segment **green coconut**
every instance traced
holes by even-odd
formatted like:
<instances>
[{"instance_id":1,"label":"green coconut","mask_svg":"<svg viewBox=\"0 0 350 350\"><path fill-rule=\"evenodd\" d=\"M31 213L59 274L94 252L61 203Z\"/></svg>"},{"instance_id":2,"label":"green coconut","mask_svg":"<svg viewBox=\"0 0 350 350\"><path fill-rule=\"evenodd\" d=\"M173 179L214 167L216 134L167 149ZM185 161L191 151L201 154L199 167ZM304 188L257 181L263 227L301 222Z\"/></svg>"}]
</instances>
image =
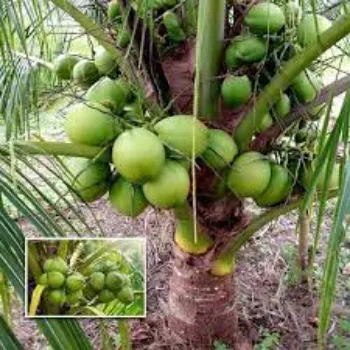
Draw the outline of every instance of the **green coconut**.
<instances>
[{"instance_id":1,"label":"green coconut","mask_svg":"<svg viewBox=\"0 0 350 350\"><path fill-rule=\"evenodd\" d=\"M286 25L291 28L296 26L300 23L302 16L302 10L297 1L295 1L291 0L286 3L284 7L284 12L286 20Z\"/></svg>"},{"instance_id":2,"label":"green coconut","mask_svg":"<svg viewBox=\"0 0 350 350\"><path fill-rule=\"evenodd\" d=\"M108 303L115 299L115 296L113 292L108 289L104 289L100 291L98 295L98 301L101 303Z\"/></svg>"},{"instance_id":3,"label":"green coconut","mask_svg":"<svg viewBox=\"0 0 350 350\"><path fill-rule=\"evenodd\" d=\"M139 182L141 183L154 178L158 176L164 164L165 158L165 150L159 138L151 132L142 128L134 128L123 133L117 138L114 144L112 153L113 163L120 174L128 180L134 182Z\"/></svg>"},{"instance_id":4,"label":"green coconut","mask_svg":"<svg viewBox=\"0 0 350 350\"><path fill-rule=\"evenodd\" d=\"M71 275L67 277L65 284L66 288L69 292L71 292L83 289L85 286L85 280L84 276L77 272L76 272Z\"/></svg>"},{"instance_id":5,"label":"green coconut","mask_svg":"<svg viewBox=\"0 0 350 350\"><path fill-rule=\"evenodd\" d=\"M62 287L65 281L65 276L60 272L55 271L47 273L47 283L50 288L55 289Z\"/></svg>"},{"instance_id":6,"label":"green coconut","mask_svg":"<svg viewBox=\"0 0 350 350\"><path fill-rule=\"evenodd\" d=\"M120 290L125 283L125 275L120 273L116 271L112 271L107 274L105 284L106 282L106 287L110 290L115 291Z\"/></svg>"},{"instance_id":7,"label":"green coconut","mask_svg":"<svg viewBox=\"0 0 350 350\"><path fill-rule=\"evenodd\" d=\"M315 42L318 40L318 36L324 32L332 26L332 22L323 16L319 15L307 14L309 15L304 15L297 29L297 37L299 44L303 47L310 44Z\"/></svg>"},{"instance_id":8,"label":"green coconut","mask_svg":"<svg viewBox=\"0 0 350 350\"><path fill-rule=\"evenodd\" d=\"M305 70L298 75L292 82L292 89L299 101L303 103L309 102L315 99L318 93L322 86L320 80L316 77L314 73L308 70Z\"/></svg>"},{"instance_id":9,"label":"green coconut","mask_svg":"<svg viewBox=\"0 0 350 350\"><path fill-rule=\"evenodd\" d=\"M102 291L105 286L105 274L101 272L94 272L89 276L88 281L88 283L91 288L96 291Z\"/></svg>"},{"instance_id":10,"label":"green coconut","mask_svg":"<svg viewBox=\"0 0 350 350\"><path fill-rule=\"evenodd\" d=\"M108 163L98 162L99 161L94 162L83 158L75 158L71 159L68 166L72 176L72 186L79 194L82 199L87 202L92 202L100 198L107 192L111 175L110 167Z\"/></svg>"},{"instance_id":11,"label":"green coconut","mask_svg":"<svg viewBox=\"0 0 350 350\"><path fill-rule=\"evenodd\" d=\"M121 16L121 10L117 0L112 0L108 5L107 12L107 16L109 20L113 22Z\"/></svg>"},{"instance_id":12,"label":"green coconut","mask_svg":"<svg viewBox=\"0 0 350 350\"><path fill-rule=\"evenodd\" d=\"M312 72L308 70L305 70L298 75L293 81L291 87L297 98L301 103L305 103L313 101L317 96L323 86L321 80ZM317 119L320 117L320 113L324 110L324 106L323 105L310 109L308 113L312 119Z\"/></svg>"},{"instance_id":13,"label":"green coconut","mask_svg":"<svg viewBox=\"0 0 350 350\"><path fill-rule=\"evenodd\" d=\"M101 46L101 47L97 48L95 58L94 56L94 61L97 68L100 73L100 74L109 76L113 78L117 77L118 69L118 56L114 55Z\"/></svg>"},{"instance_id":14,"label":"green coconut","mask_svg":"<svg viewBox=\"0 0 350 350\"><path fill-rule=\"evenodd\" d=\"M292 191L293 183L292 179L289 174L288 169L276 164L271 164L271 176L270 181L266 190L259 196L255 198L256 203L261 207L267 207L276 205L284 201L291 192Z\"/></svg>"},{"instance_id":15,"label":"green coconut","mask_svg":"<svg viewBox=\"0 0 350 350\"><path fill-rule=\"evenodd\" d=\"M48 302L51 304L60 306L61 305L66 301L66 295L64 290L60 289L56 289L48 291L47 298Z\"/></svg>"},{"instance_id":16,"label":"green coconut","mask_svg":"<svg viewBox=\"0 0 350 350\"><path fill-rule=\"evenodd\" d=\"M146 208L148 206L148 202L145 197L143 193L141 188L137 185L131 183L123 178L124 177L118 176L115 180L110 188L109 195L109 201L113 208L117 210L117 212L123 215L132 217L136 217L142 213Z\"/></svg>"},{"instance_id":17,"label":"green coconut","mask_svg":"<svg viewBox=\"0 0 350 350\"><path fill-rule=\"evenodd\" d=\"M63 274L64 275L66 274L68 270L68 266L66 262L60 257L53 257L55 258L50 258L45 261L43 267L44 272L59 272Z\"/></svg>"},{"instance_id":18,"label":"green coconut","mask_svg":"<svg viewBox=\"0 0 350 350\"><path fill-rule=\"evenodd\" d=\"M170 40L177 43L180 42L184 41L186 39L186 35L184 31L181 26L181 23L179 18L174 12L169 10L170 11L166 11L163 15L163 23L167 31L168 36Z\"/></svg>"},{"instance_id":19,"label":"green coconut","mask_svg":"<svg viewBox=\"0 0 350 350\"><path fill-rule=\"evenodd\" d=\"M78 103L70 108L66 116L66 119L64 127L69 140L74 143L80 144L84 144L92 146L102 146L114 140L121 130L112 113L108 108L100 104L94 102Z\"/></svg>"},{"instance_id":20,"label":"green coconut","mask_svg":"<svg viewBox=\"0 0 350 350\"><path fill-rule=\"evenodd\" d=\"M186 115L178 115L166 118L157 123L154 128L162 141L170 148L181 155L190 157L194 154L195 157L199 156L208 146L209 133L207 127L200 121L192 116Z\"/></svg>"},{"instance_id":21,"label":"green coconut","mask_svg":"<svg viewBox=\"0 0 350 350\"><path fill-rule=\"evenodd\" d=\"M40 285L47 286L48 284L48 274L46 273L42 274L41 274L39 278L38 282Z\"/></svg>"},{"instance_id":22,"label":"green coconut","mask_svg":"<svg viewBox=\"0 0 350 350\"><path fill-rule=\"evenodd\" d=\"M166 160L164 165L159 174L156 178L148 182L143 185L143 191L145 196L150 203L155 206L164 209L168 209L173 208L184 203L187 198L190 188L190 179L187 170L181 165L175 161L170 160Z\"/></svg>"},{"instance_id":23,"label":"green coconut","mask_svg":"<svg viewBox=\"0 0 350 350\"><path fill-rule=\"evenodd\" d=\"M126 305L132 303L134 300L134 295L133 291L130 286L125 286L118 292L116 296L119 301Z\"/></svg>"},{"instance_id":24,"label":"green coconut","mask_svg":"<svg viewBox=\"0 0 350 350\"><path fill-rule=\"evenodd\" d=\"M135 96L134 95L131 84L126 80L123 78L119 78L115 80L116 84L123 90L125 95L126 103L129 103L133 101Z\"/></svg>"},{"instance_id":25,"label":"green coconut","mask_svg":"<svg viewBox=\"0 0 350 350\"><path fill-rule=\"evenodd\" d=\"M72 78L72 74L74 66L81 60L76 56L68 54L63 54L61 55L60 55L55 59L53 64L53 68L58 78L62 80L68 80Z\"/></svg>"},{"instance_id":26,"label":"green coconut","mask_svg":"<svg viewBox=\"0 0 350 350\"><path fill-rule=\"evenodd\" d=\"M280 7L271 2L261 2L257 4L252 6L247 14L244 19L244 23L248 26L251 32L259 35L268 34L273 34L279 32L285 24L285 15Z\"/></svg>"},{"instance_id":27,"label":"green coconut","mask_svg":"<svg viewBox=\"0 0 350 350\"><path fill-rule=\"evenodd\" d=\"M275 116L277 120L279 120L286 116L286 115L290 113L291 109L291 101L288 95L283 93L280 98L273 107L274 113Z\"/></svg>"},{"instance_id":28,"label":"green coconut","mask_svg":"<svg viewBox=\"0 0 350 350\"><path fill-rule=\"evenodd\" d=\"M222 85L221 90L222 97L224 102L226 106L234 108L239 107L246 103L249 99L252 93L252 86L248 76L244 75L245 76L230 76L226 77Z\"/></svg>"},{"instance_id":29,"label":"green coconut","mask_svg":"<svg viewBox=\"0 0 350 350\"><path fill-rule=\"evenodd\" d=\"M257 128L257 132L260 133L264 132L266 130L273 124L273 120L270 114L271 113L266 113L260 122Z\"/></svg>"},{"instance_id":30,"label":"green coconut","mask_svg":"<svg viewBox=\"0 0 350 350\"><path fill-rule=\"evenodd\" d=\"M334 190L338 188L339 187L340 173L340 164L336 163L333 168L333 169L330 181L328 188L330 190ZM302 177L301 181L304 187L307 188L310 186L312 178L314 171L311 166L307 166L302 172ZM317 190L322 191L326 180L326 175L327 169L325 166L324 168L319 176L317 184Z\"/></svg>"},{"instance_id":31,"label":"green coconut","mask_svg":"<svg viewBox=\"0 0 350 350\"><path fill-rule=\"evenodd\" d=\"M104 77L97 82L88 90L86 95L86 99L90 101L96 102L107 107L117 114L121 113L126 103L126 99L127 95L124 87L116 81L111 79L108 77Z\"/></svg>"},{"instance_id":32,"label":"green coconut","mask_svg":"<svg viewBox=\"0 0 350 350\"><path fill-rule=\"evenodd\" d=\"M271 167L268 161L264 159L262 154L255 152L247 152L240 155L234 162L227 178L227 184L230 190L239 197L256 197L262 194L268 186L271 175Z\"/></svg>"},{"instance_id":33,"label":"green coconut","mask_svg":"<svg viewBox=\"0 0 350 350\"><path fill-rule=\"evenodd\" d=\"M211 167L217 170L220 170L228 166L232 162L234 158L238 153L238 149L232 137L224 131L216 129L209 129L209 138L208 145L207 149L203 152L202 156L206 163Z\"/></svg>"},{"instance_id":34,"label":"green coconut","mask_svg":"<svg viewBox=\"0 0 350 350\"><path fill-rule=\"evenodd\" d=\"M70 292L66 295L67 299L67 302L72 305L77 304L81 299L82 301L83 295L83 290L81 289L77 290L72 292Z\"/></svg>"},{"instance_id":35,"label":"green coconut","mask_svg":"<svg viewBox=\"0 0 350 350\"><path fill-rule=\"evenodd\" d=\"M96 82L99 78L99 73L93 61L83 59L85 60L81 60L74 66L73 73L73 79L75 83L83 88L88 88Z\"/></svg>"},{"instance_id":36,"label":"green coconut","mask_svg":"<svg viewBox=\"0 0 350 350\"><path fill-rule=\"evenodd\" d=\"M127 28L123 28L118 35L117 42L119 47L124 48L128 47L131 41L132 37L131 33L130 32Z\"/></svg>"},{"instance_id":37,"label":"green coconut","mask_svg":"<svg viewBox=\"0 0 350 350\"><path fill-rule=\"evenodd\" d=\"M225 55L225 61L226 65L229 70L234 70L238 68L242 65L249 63L258 62L262 61L268 54L268 43L263 39L248 34L235 37L226 50Z\"/></svg>"}]
</instances>

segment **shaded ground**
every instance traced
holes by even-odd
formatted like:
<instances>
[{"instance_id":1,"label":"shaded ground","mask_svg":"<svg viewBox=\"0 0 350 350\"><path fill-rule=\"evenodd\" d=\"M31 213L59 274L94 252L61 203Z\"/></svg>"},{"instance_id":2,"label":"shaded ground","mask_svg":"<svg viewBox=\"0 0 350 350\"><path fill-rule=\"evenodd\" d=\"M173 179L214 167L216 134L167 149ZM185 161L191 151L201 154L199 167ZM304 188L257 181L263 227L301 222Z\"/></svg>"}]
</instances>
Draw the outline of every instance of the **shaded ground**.
<instances>
[{"instance_id":1,"label":"shaded ground","mask_svg":"<svg viewBox=\"0 0 350 350\"><path fill-rule=\"evenodd\" d=\"M314 349L316 333L316 306L303 286L296 282L298 272L291 265L295 259L295 245L297 240L294 229L297 214L291 214L274 223L260 232L242 251L238 260L237 274L238 298L237 310L239 314L242 333L256 344L255 349ZM146 320L131 320L133 341L135 350L156 349L187 349L178 343L164 330L166 326L163 316L163 311L168 289L168 281L171 271L171 235L173 231L173 220L170 212L160 212L150 209L137 220L133 220L118 216L103 199L91 205L95 216L107 236L140 236L145 234L148 239L148 316ZM36 331L34 322L26 320L16 314L15 319L16 333L27 349L42 349L46 347L44 338ZM98 349L101 339L97 338L101 325L100 321L83 320L83 325ZM344 308L350 308L350 301L344 287L347 277L343 275L338 285L339 293L338 303ZM111 335L116 342L116 321L104 321L108 326ZM329 340L336 333L338 319L334 316ZM25 232L31 235L35 232L27 222L21 222ZM331 209L330 208L324 224L324 232L329 231ZM92 228L96 223L90 214L89 219ZM349 260L350 251L345 249L345 259ZM329 349L350 349L334 346L330 345ZM217 349L226 349L219 347L221 343L217 343ZM317 268L316 275L321 272ZM22 313L23 308L18 306Z\"/></svg>"}]
</instances>

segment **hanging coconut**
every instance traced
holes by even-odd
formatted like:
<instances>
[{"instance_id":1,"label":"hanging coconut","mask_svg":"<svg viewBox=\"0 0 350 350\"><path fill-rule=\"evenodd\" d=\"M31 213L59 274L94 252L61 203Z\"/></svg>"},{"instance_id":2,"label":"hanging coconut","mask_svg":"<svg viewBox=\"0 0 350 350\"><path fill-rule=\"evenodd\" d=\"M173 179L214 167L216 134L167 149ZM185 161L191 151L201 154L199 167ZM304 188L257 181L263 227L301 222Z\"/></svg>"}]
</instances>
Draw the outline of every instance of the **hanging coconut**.
<instances>
[{"instance_id":1,"label":"hanging coconut","mask_svg":"<svg viewBox=\"0 0 350 350\"><path fill-rule=\"evenodd\" d=\"M80 61L79 57L73 55L67 54L62 54L55 59L53 64L54 70L58 78L62 80L70 80L72 77L73 69L78 62Z\"/></svg>"},{"instance_id":2,"label":"hanging coconut","mask_svg":"<svg viewBox=\"0 0 350 350\"><path fill-rule=\"evenodd\" d=\"M150 203L155 206L164 209L168 209L173 208L184 203L189 193L190 185L190 179L187 170L181 165L175 161L170 160L166 160L162 170L156 178L148 182L143 185L143 191L145 196Z\"/></svg>"},{"instance_id":3,"label":"hanging coconut","mask_svg":"<svg viewBox=\"0 0 350 350\"><path fill-rule=\"evenodd\" d=\"M109 195L109 200L113 208L117 210L121 214L126 216L135 217L141 214L146 208L149 204L144 195L141 188L137 185L131 183L126 180L122 177L118 176L114 181L110 188Z\"/></svg>"},{"instance_id":4,"label":"hanging coconut","mask_svg":"<svg viewBox=\"0 0 350 350\"><path fill-rule=\"evenodd\" d=\"M119 173L129 181L142 183L157 177L163 167L165 159L165 151L161 141L154 133L142 128L133 128L133 129L123 132L116 140L113 147L113 162Z\"/></svg>"},{"instance_id":5,"label":"hanging coconut","mask_svg":"<svg viewBox=\"0 0 350 350\"><path fill-rule=\"evenodd\" d=\"M202 156L206 163L211 167L217 170L220 170L226 167L232 162L234 158L238 153L238 149L234 141L232 136L221 130L215 129L209 129L209 136L208 145L207 149L203 152Z\"/></svg>"},{"instance_id":6,"label":"hanging coconut","mask_svg":"<svg viewBox=\"0 0 350 350\"><path fill-rule=\"evenodd\" d=\"M84 144L92 146L100 146L105 145L114 140L121 131L115 118L109 109L102 105L94 102L78 103L70 108L66 116L65 125L64 125L67 136L71 142L79 144Z\"/></svg>"},{"instance_id":7,"label":"hanging coconut","mask_svg":"<svg viewBox=\"0 0 350 350\"><path fill-rule=\"evenodd\" d=\"M88 88L96 82L99 78L99 73L93 61L87 60L81 60L74 66L73 73L73 79L75 83L83 88Z\"/></svg>"},{"instance_id":8,"label":"hanging coconut","mask_svg":"<svg viewBox=\"0 0 350 350\"><path fill-rule=\"evenodd\" d=\"M100 198L107 192L111 175L110 167L108 163L99 162L95 162L82 158L76 158L69 161L68 167L70 171L72 178L72 186L83 200L87 202L92 202Z\"/></svg>"},{"instance_id":9,"label":"hanging coconut","mask_svg":"<svg viewBox=\"0 0 350 350\"><path fill-rule=\"evenodd\" d=\"M179 154L191 158L192 154L196 157L198 156L207 148L208 144L209 133L207 127L200 121L192 116L186 115L178 115L163 119L154 126L155 130L164 144Z\"/></svg>"},{"instance_id":10,"label":"hanging coconut","mask_svg":"<svg viewBox=\"0 0 350 350\"><path fill-rule=\"evenodd\" d=\"M221 90L222 97L224 102L226 106L234 108L239 107L246 103L249 99L252 93L252 88L251 83L247 75L241 76L231 76L226 77L222 85Z\"/></svg>"},{"instance_id":11,"label":"hanging coconut","mask_svg":"<svg viewBox=\"0 0 350 350\"><path fill-rule=\"evenodd\" d=\"M293 182L291 178L287 169L277 164L271 164L271 177L268 186L262 194L254 198L257 204L261 207L267 207L276 205L284 201L291 192L293 187Z\"/></svg>"},{"instance_id":12,"label":"hanging coconut","mask_svg":"<svg viewBox=\"0 0 350 350\"><path fill-rule=\"evenodd\" d=\"M250 197L254 198L262 194L268 186L271 175L271 167L269 163L262 154L255 152L247 152L240 155L234 162L227 178L227 185L233 193L240 197Z\"/></svg>"}]
</instances>

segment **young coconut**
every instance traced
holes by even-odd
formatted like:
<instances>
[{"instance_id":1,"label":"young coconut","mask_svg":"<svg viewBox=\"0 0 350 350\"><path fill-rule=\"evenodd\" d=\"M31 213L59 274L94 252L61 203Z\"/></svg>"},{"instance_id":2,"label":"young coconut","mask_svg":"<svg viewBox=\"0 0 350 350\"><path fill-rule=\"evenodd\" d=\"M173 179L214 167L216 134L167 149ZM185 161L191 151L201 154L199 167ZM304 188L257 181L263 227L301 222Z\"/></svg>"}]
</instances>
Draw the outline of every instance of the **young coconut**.
<instances>
[{"instance_id":1,"label":"young coconut","mask_svg":"<svg viewBox=\"0 0 350 350\"><path fill-rule=\"evenodd\" d=\"M228 107L234 108L239 107L246 103L249 99L252 93L252 86L248 76L244 75L245 76L231 76L226 77L222 84L221 91L224 103Z\"/></svg>"},{"instance_id":2,"label":"young coconut","mask_svg":"<svg viewBox=\"0 0 350 350\"><path fill-rule=\"evenodd\" d=\"M249 28L251 32L259 35L270 34L274 34L280 31L285 24L285 16L281 8L275 4L271 2L261 2L251 7L248 13L244 18L244 22Z\"/></svg>"},{"instance_id":3,"label":"young coconut","mask_svg":"<svg viewBox=\"0 0 350 350\"><path fill-rule=\"evenodd\" d=\"M181 155L191 158L194 145L194 156L197 157L206 149L208 145L209 133L207 127L200 121L192 116L186 115L178 115L166 118L157 123L154 128L158 135L165 145Z\"/></svg>"},{"instance_id":4,"label":"young coconut","mask_svg":"<svg viewBox=\"0 0 350 350\"><path fill-rule=\"evenodd\" d=\"M156 178L144 184L142 188L145 196L150 203L155 206L164 209L168 209L173 208L184 203L187 198L190 188L190 179L187 170L181 165L175 161L170 160L166 160L164 165L159 174Z\"/></svg>"},{"instance_id":5,"label":"young coconut","mask_svg":"<svg viewBox=\"0 0 350 350\"><path fill-rule=\"evenodd\" d=\"M186 35L183 29L182 29L180 21L178 17L175 13L171 11L168 11L163 14L163 23L167 31L168 37L169 37L171 41L176 42L176 43L184 41L186 39Z\"/></svg>"},{"instance_id":6,"label":"young coconut","mask_svg":"<svg viewBox=\"0 0 350 350\"><path fill-rule=\"evenodd\" d=\"M334 190L338 188L339 187L340 171L340 164L336 163L333 168L333 169L328 187L329 190ZM311 166L307 166L302 172L302 176L301 180L302 184L306 189L310 186L312 178L314 171ZM319 176L317 184L317 189L318 191L322 191L326 180L326 173L327 169L328 168L324 167Z\"/></svg>"},{"instance_id":7,"label":"young coconut","mask_svg":"<svg viewBox=\"0 0 350 350\"><path fill-rule=\"evenodd\" d=\"M132 217L136 217L142 213L146 208L149 204L144 195L140 186L131 183L126 180L121 176L118 176L114 181L111 186L109 192L109 201L113 208L117 210L119 214Z\"/></svg>"},{"instance_id":8,"label":"young coconut","mask_svg":"<svg viewBox=\"0 0 350 350\"><path fill-rule=\"evenodd\" d=\"M125 275L120 273L116 271L111 271L113 272L109 272L106 277L106 286L109 290L113 291L117 291L121 289L125 283Z\"/></svg>"},{"instance_id":9,"label":"young coconut","mask_svg":"<svg viewBox=\"0 0 350 350\"><path fill-rule=\"evenodd\" d=\"M165 162L165 150L159 138L151 132L142 128L133 128L122 133L117 139L114 144L112 153L113 163L120 174L128 180L133 182L137 182L141 183L153 179L158 176Z\"/></svg>"},{"instance_id":10,"label":"young coconut","mask_svg":"<svg viewBox=\"0 0 350 350\"><path fill-rule=\"evenodd\" d=\"M256 203L261 207L268 207L276 205L284 201L291 192L293 187L293 182L291 178L287 169L279 165L275 164L271 164L271 177L268 186L264 192L259 196L254 198Z\"/></svg>"},{"instance_id":11,"label":"young coconut","mask_svg":"<svg viewBox=\"0 0 350 350\"><path fill-rule=\"evenodd\" d=\"M115 139L115 138L121 131L121 130L115 118L109 109L102 105L94 102L78 103L70 108L66 116L66 119L64 127L69 140L74 143L90 145L91 146L100 146L105 145Z\"/></svg>"},{"instance_id":12,"label":"young coconut","mask_svg":"<svg viewBox=\"0 0 350 350\"><path fill-rule=\"evenodd\" d=\"M97 48L95 58L94 56L94 61L97 68L100 74L105 75L106 75L112 78L116 78L118 74L118 57L114 55L105 49L105 48L101 46Z\"/></svg>"},{"instance_id":13,"label":"young coconut","mask_svg":"<svg viewBox=\"0 0 350 350\"><path fill-rule=\"evenodd\" d=\"M66 262L60 257L53 257L55 258L50 258L45 261L43 267L44 272L48 273L49 272L59 272L63 274L64 275L66 274L68 270L68 266Z\"/></svg>"},{"instance_id":14,"label":"young coconut","mask_svg":"<svg viewBox=\"0 0 350 350\"><path fill-rule=\"evenodd\" d=\"M98 291L96 292L103 290L105 286L105 277L104 273L100 272L94 272L89 276L88 281L89 286L95 291Z\"/></svg>"},{"instance_id":15,"label":"young coconut","mask_svg":"<svg viewBox=\"0 0 350 350\"><path fill-rule=\"evenodd\" d=\"M72 292L70 292L66 295L67 301L70 305L73 305L79 303L83 298L84 294L82 289L77 290Z\"/></svg>"},{"instance_id":16,"label":"young coconut","mask_svg":"<svg viewBox=\"0 0 350 350\"><path fill-rule=\"evenodd\" d=\"M226 65L229 70L234 70L238 68L242 65L249 63L258 62L262 61L268 54L268 43L263 39L248 34L235 37L226 50L225 55L225 61Z\"/></svg>"},{"instance_id":17,"label":"young coconut","mask_svg":"<svg viewBox=\"0 0 350 350\"><path fill-rule=\"evenodd\" d=\"M108 5L107 12L107 16L110 21L114 22L122 15L120 7L118 3L118 0L112 0Z\"/></svg>"},{"instance_id":18,"label":"young coconut","mask_svg":"<svg viewBox=\"0 0 350 350\"><path fill-rule=\"evenodd\" d=\"M107 192L111 175L110 167L108 163L100 162L96 161L96 162L82 158L78 158L69 161L69 169L73 178L72 181L72 186L78 193L83 200L87 202L92 202L100 198Z\"/></svg>"},{"instance_id":19,"label":"young coconut","mask_svg":"<svg viewBox=\"0 0 350 350\"><path fill-rule=\"evenodd\" d=\"M262 154L255 152L247 152L240 155L234 162L227 178L227 184L230 190L239 197L250 197L254 198L262 194L268 186L271 175L271 168L270 163L266 160Z\"/></svg>"},{"instance_id":20,"label":"young coconut","mask_svg":"<svg viewBox=\"0 0 350 350\"><path fill-rule=\"evenodd\" d=\"M53 271L47 273L47 284L50 288L55 289L59 288L63 286L65 281L65 277L61 272Z\"/></svg>"},{"instance_id":21,"label":"young coconut","mask_svg":"<svg viewBox=\"0 0 350 350\"><path fill-rule=\"evenodd\" d=\"M60 289L56 289L48 291L47 298L47 299L50 304L59 306L63 304L66 300L66 295L64 290Z\"/></svg>"},{"instance_id":22,"label":"young coconut","mask_svg":"<svg viewBox=\"0 0 350 350\"><path fill-rule=\"evenodd\" d=\"M82 290L85 286L85 280L84 276L77 272L76 272L71 275L67 277L65 284L66 288L69 292L73 292L75 291Z\"/></svg>"},{"instance_id":23,"label":"young coconut","mask_svg":"<svg viewBox=\"0 0 350 350\"><path fill-rule=\"evenodd\" d=\"M208 145L207 149L203 152L202 156L205 162L212 168L217 170L221 170L229 165L233 160L238 153L238 149L232 137L232 136L221 130L217 129L209 129L209 138Z\"/></svg>"},{"instance_id":24,"label":"young coconut","mask_svg":"<svg viewBox=\"0 0 350 350\"><path fill-rule=\"evenodd\" d=\"M132 303L134 300L134 294L130 286L124 286L116 295L117 299L124 304L127 304L125 305Z\"/></svg>"},{"instance_id":25,"label":"young coconut","mask_svg":"<svg viewBox=\"0 0 350 350\"><path fill-rule=\"evenodd\" d=\"M60 55L55 59L53 64L54 70L58 78L62 80L70 80L72 77L73 67L74 69L75 65L81 60L76 56L68 54L63 54L61 55Z\"/></svg>"},{"instance_id":26,"label":"young coconut","mask_svg":"<svg viewBox=\"0 0 350 350\"><path fill-rule=\"evenodd\" d=\"M291 101L288 95L283 93L280 98L275 104L273 107L274 117L278 120L280 120L288 114L291 110Z\"/></svg>"},{"instance_id":27,"label":"young coconut","mask_svg":"<svg viewBox=\"0 0 350 350\"><path fill-rule=\"evenodd\" d=\"M110 302L115 299L115 296L113 292L108 289L104 289L100 291L98 295L98 301L101 303L106 303Z\"/></svg>"},{"instance_id":28,"label":"young coconut","mask_svg":"<svg viewBox=\"0 0 350 350\"><path fill-rule=\"evenodd\" d=\"M309 14L304 16L301 21L297 29L297 37L299 44L303 47L307 45L311 44L317 41L320 34L321 34L331 27L332 22L325 17L320 15Z\"/></svg>"},{"instance_id":29,"label":"young coconut","mask_svg":"<svg viewBox=\"0 0 350 350\"><path fill-rule=\"evenodd\" d=\"M79 61L74 67L72 75L73 75L73 79L75 83L83 88L88 88L96 82L99 78L99 73L93 61L84 59L84 60Z\"/></svg>"},{"instance_id":30,"label":"young coconut","mask_svg":"<svg viewBox=\"0 0 350 350\"><path fill-rule=\"evenodd\" d=\"M87 91L86 98L88 101L92 101L100 104L105 106L110 109L117 114L122 113L123 109L126 104L126 100L127 94L123 86L116 81L111 79L108 77L104 77L97 82Z\"/></svg>"}]
</instances>

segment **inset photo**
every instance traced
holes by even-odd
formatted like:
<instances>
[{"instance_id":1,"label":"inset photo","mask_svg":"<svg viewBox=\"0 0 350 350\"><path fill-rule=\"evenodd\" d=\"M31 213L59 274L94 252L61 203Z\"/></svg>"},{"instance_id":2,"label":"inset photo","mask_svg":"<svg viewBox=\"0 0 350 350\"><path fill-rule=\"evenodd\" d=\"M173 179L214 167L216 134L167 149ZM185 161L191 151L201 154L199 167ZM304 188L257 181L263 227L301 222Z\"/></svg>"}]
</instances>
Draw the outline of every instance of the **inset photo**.
<instances>
[{"instance_id":1,"label":"inset photo","mask_svg":"<svg viewBox=\"0 0 350 350\"><path fill-rule=\"evenodd\" d=\"M146 242L144 238L90 238L84 239L76 238L72 239L62 238L53 239L39 238L31 238L26 240L26 304L25 316L32 318L44 317L99 318L111 317L116 318L140 318L146 316Z\"/></svg>"}]
</instances>

